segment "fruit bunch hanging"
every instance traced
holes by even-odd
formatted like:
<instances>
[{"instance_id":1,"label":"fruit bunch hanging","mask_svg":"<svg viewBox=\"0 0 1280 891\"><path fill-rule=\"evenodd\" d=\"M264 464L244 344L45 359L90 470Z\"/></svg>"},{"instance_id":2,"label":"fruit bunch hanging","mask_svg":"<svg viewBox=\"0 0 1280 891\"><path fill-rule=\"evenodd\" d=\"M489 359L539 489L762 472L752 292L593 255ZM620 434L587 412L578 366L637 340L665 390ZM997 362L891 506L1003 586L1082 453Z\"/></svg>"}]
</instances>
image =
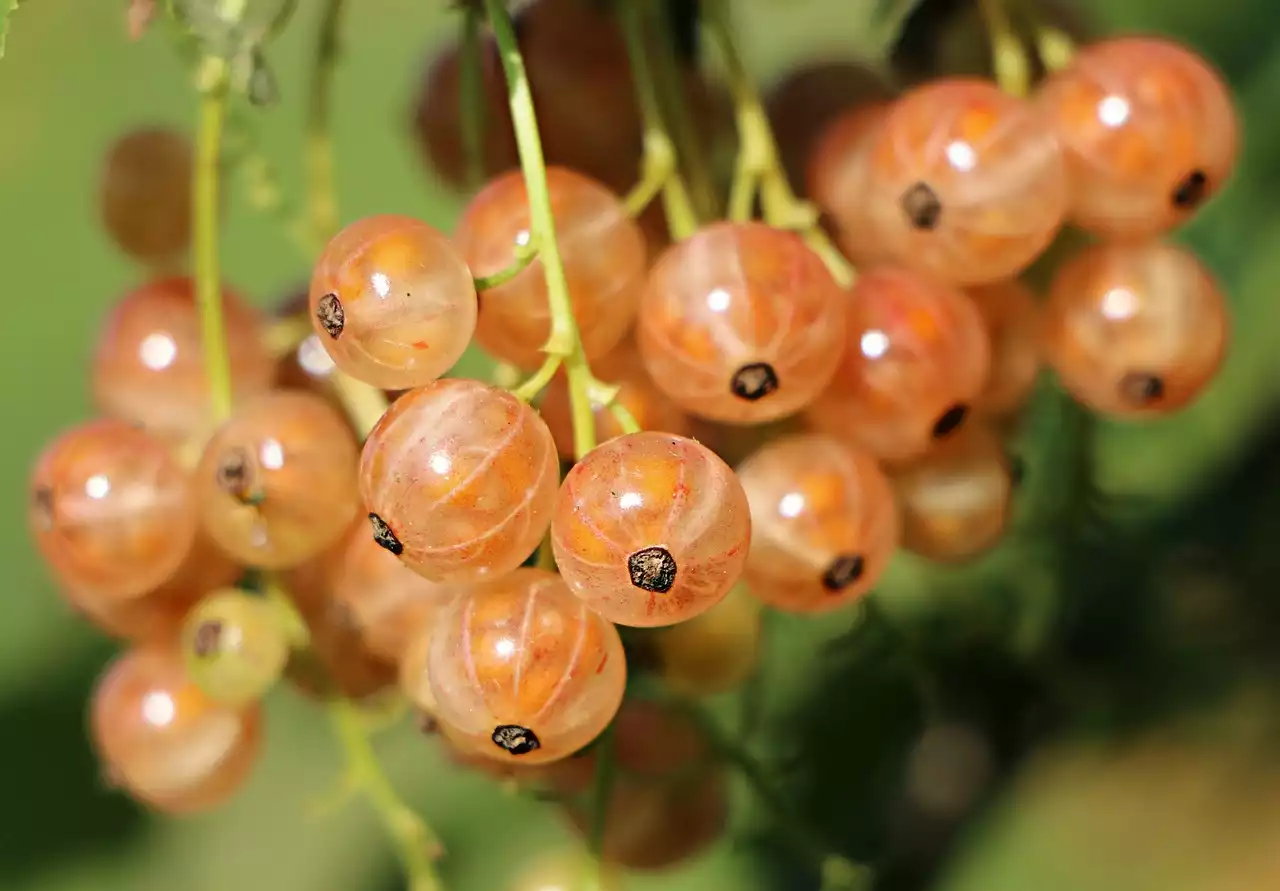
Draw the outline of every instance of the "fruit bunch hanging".
<instances>
[{"instance_id":1,"label":"fruit bunch hanging","mask_svg":"<svg viewBox=\"0 0 1280 891\"><path fill-rule=\"evenodd\" d=\"M698 700L766 672L757 643L768 610L814 615L865 603L900 548L937 561L966 561L1000 540L1018 473L1004 447L1044 368L1088 411L1136 422L1188 406L1215 375L1230 339L1226 303L1210 271L1168 237L1228 181L1239 129L1223 80L1196 53L1164 39L1127 36L1039 57L1039 82L999 0L983 3L997 80L946 76L902 89L877 74L871 100L839 109L787 178L794 133L773 130L787 103L766 109L740 57L727 2L702 0L691 31L645 0L460 3L460 41L430 65L414 125L430 169L471 196L453 231L407 216L377 215L339 225L330 180L328 92L343 18L360 12L328 0L318 44L309 147L309 285L266 317L220 281L218 244L224 132L237 127L243 98L271 98L264 53L295 4L258 29L246 26L244 3L191 0L170 5L199 70L200 124L196 144L165 130L134 131L111 148L102 176L101 217L113 240L147 270L99 327L91 385L97 416L53 438L31 472L28 509L33 538L68 603L125 646L92 693L91 739L112 782L150 808L177 814L216 808L248 780L262 745L262 697L283 682L329 707L358 776L397 842L413 891L437 890L437 843L372 760L365 712L402 699L459 764L543 792L583 834L592 856L561 866L598 889L618 887L612 868L653 869L689 858L725 829L728 771L737 770L776 809L767 774ZM873 871L828 851L788 815L778 815L829 887L868 887ZM1070 227L1090 237L1057 264L1046 295L1020 278ZM498 363L491 380L447 376L473 347ZM696 64L702 36L724 65L723 86Z\"/></svg>"}]
</instances>

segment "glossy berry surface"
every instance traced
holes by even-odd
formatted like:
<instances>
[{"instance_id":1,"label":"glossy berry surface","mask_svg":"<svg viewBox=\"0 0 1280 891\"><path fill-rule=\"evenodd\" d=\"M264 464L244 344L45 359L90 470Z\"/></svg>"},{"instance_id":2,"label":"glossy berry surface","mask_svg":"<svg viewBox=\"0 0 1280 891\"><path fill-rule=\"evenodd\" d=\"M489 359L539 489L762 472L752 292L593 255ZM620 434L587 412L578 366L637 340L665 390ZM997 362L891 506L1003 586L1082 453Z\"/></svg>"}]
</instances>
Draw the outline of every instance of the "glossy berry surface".
<instances>
[{"instance_id":1,"label":"glossy berry surface","mask_svg":"<svg viewBox=\"0 0 1280 891\"><path fill-rule=\"evenodd\" d=\"M407 393L395 402L367 438L359 466L361 490L375 540L425 577L440 582L466 582L500 576L519 566L536 548L550 522L559 476L555 445L548 428L535 411L506 391L471 380L446 379Z\"/></svg>"},{"instance_id":2,"label":"glossy berry surface","mask_svg":"<svg viewBox=\"0 0 1280 891\"><path fill-rule=\"evenodd\" d=\"M638 324L638 341L645 366L659 388L688 411L712 420L746 424L761 423L798 412L831 380L843 348L846 296L837 286L819 257L796 235L758 223L716 223L667 250L658 260L650 275Z\"/></svg>"},{"instance_id":3,"label":"glossy berry surface","mask_svg":"<svg viewBox=\"0 0 1280 891\"><path fill-rule=\"evenodd\" d=\"M356 515L359 507L356 472L358 449L346 420L321 397L301 392L278 391L244 404L210 438L196 471L196 483L204 527L219 546L246 565L269 569L291 568L316 555L337 540Z\"/></svg>"},{"instance_id":4,"label":"glossy berry surface","mask_svg":"<svg viewBox=\"0 0 1280 891\"><path fill-rule=\"evenodd\" d=\"M197 604L185 620L181 636L182 648L188 676L203 692L216 702L233 707L244 707L260 699L281 676L289 657L290 646L280 611L261 596L236 589L226 589L211 593Z\"/></svg>"},{"instance_id":5,"label":"glossy berry surface","mask_svg":"<svg viewBox=\"0 0 1280 891\"><path fill-rule=\"evenodd\" d=\"M476 325L477 301L471 272L451 242L435 228L407 216L383 215L364 218L344 228L329 242L316 265L310 287L309 305L316 334L339 368L354 377L384 389L405 389L425 384L443 375L463 355Z\"/></svg>"},{"instance_id":6,"label":"glossy berry surface","mask_svg":"<svg viewBox=\"0 0 1280 891\"><path fill-rule=\"evenodd\" d=\"M762 605L739 584L716 606L688 621L660 629L653 634L653 645L662 679L676 692L691 696L702 696L732 691L748 679L759 663L761 650Z\"/></svg>"},{"instance_id":7,"label":"glossy berry surface","mask_svg":"<svg viewBox=\"0 0 1280 891\"><path fill-rule=\"evenodd\" d=\"M574 313L588 358L601 356L620 342L634 319L646 272L646 244L638 225L628 217L619 198L600 183L565 168L553 167L546 170L551 206ZM543 264L536 259L512 279L482 292L476 339L493 357L524 367L537 367L543 359L542 348L551 331L551 316ZM515 170L492 181L471 200L457 226L453 239L475 277L491 276L515 265L517 248L528 243L531 223L523 177Z\"/></svg>"},{"instance_id":8,"label":"glossy berry surface","mask_svg":"<svg viewBox=\"0 0 1280 891\"><path fill-rule=\"evenodd\" d=\"M92 381L95 404L103 414L141 425L160 436L177 443L208 432L212 422L209 399L210 385L205 372L193 281L186 277L157 278L126 294L110 311L101 327L93 358ZM269 390L275 375L275 363L263 345L261 316L232 292L224 290L222 307L235 399L247 398Z\"/></svg>"},{"instance_id":9,"label":"glossy berry surface","mask_svg":"<svg viewBox=\"0 0 1280 891\"><path fill-rule=\"evenodd\" d=\"M1062 152L1055 137L1028 102L1006 94L992 82L959 78L936 81L906 94L890 109L871 148L867 200L877 244L895 262L956 284L979 284L1007 278L1020 272L1051 243L1066 214L1067 182Z\"/></svg>"},{"instance_id":10,"label":"glossy berry surface","mask_svg":"<svg viewBox=\"0 0 1280 891\"><path fill-rule=\"evenodd\" d=\"M1104 236L1130 239L1156 235L1178 226L1225 184L1234 166L1239 144L1239 121L1223 78L1202 57L1168 40L1150 37L1110 39L1081 49L1069 67L1054 76L1042 89L1039 102L1064 148L1071 182L1070 216L1078 225Z\"/></svg>"},{"instance_id":11,"label":"glossy berry surface","mask_svg":"<svg viewBox=\"0 0 1280 891\"><path fill-rule=\"evenodd\" d=\"M1225 300L1213 277L1190 251L1170 244L1150 243L1133 245L1096 245L1084 248L1058 270L1052 285L1043 326L1045 356L1066 389L1078 400L1099 412L1123 416L1162 414L1189 404L1217 374L1231 329Z\"/></svg>"},{"instance_id":12,"label":"glossy berry surface","mask_svg":"<svg viewBox=\"0 0 1280 891\"><path fill-rule=\"evenodd\" d=\"M744 580L753 593L764 602L789 612L820 612L852 603L869 591L879 579L898 544L900 522L891 486L875 460L866 452L826 436L802 435L783 438L768 444L738 468L738 476L746 492L752 515L752 542Z\"/></svg>"},{"instance_id":13,"label":"glossy berry surface","mask_svg":"<svg viewBox=\"0 0 1280 891\"><path fill-rule=\"evenodd\" d=\"M28 494L28 520L38 549L60 582L84 600L106 603L140 597L163 583L181 566L195 540L197 525L196 502L190 482L162 441L119 420L90 421L63 433L44 449L31 475Z\"/></svg>"},{"instance_id":14,"label":"glossy berry surface","mask_svg":"<svg viewBox=\"0 0 1280 891\"><path fill-rule=\"evenodd\" d=\"M141 802L162 812L183 813L206 811L226 801L244 785L260 751L261 715L258 704L241 710L215 703L186 677L182 658L173 647L147 646L128 650L109 665L94 688L90 711L90 736L107 777Z\"/></svg>"},{"instance_id":15,"label":"glossy berry surface","mask_svg":"<svg viewBox=\"0 0 1280 891\"><path fill-rule=\"evenodd\" d=\"M858 267L869 267L880 259L882 251L878 248L867 196L869 185L871 147L891 107L889 102L876 102L854 108L833 119L816 140L806 168L806 187L808 196L832 221L841 250Z\"/></svg>"},{"instance_id":16,"label":"glossy berry surface","mask_svg":"<svg viewBox=\"0 0 1280 891\"><path fill-rule=\"evenodd\" d=\"M193 166L192 145L184 135L164 129L151 127L140 129L126 134L113 143L106 154L99 189L100 213L104 226L117 245L130 256L145 263L160 264L172 261L188 249L191 237L191 189Z\"/></svg>"},{"instance_id":17,"label":"glossy berry surface","mask_svg":"<svg viewBox=\"0 0 1280 891\"><path fill-rule=\"evenodd\" d=\"M464 738L472 749L500 760L516 759L530 764L566 758L596 737L613 718L622 700L627 670L622 646L616 628L570 594L560 577L542 570L523 568L456 601L438 618L429 656L430 683L438 703L438 718Z\"/></svg>"},{"instance_id":18,"label":"glossy berry surface","mask_svg":"<svg viewBox=\"0 0 1280 891\"><path fill-rule=\"evenodd\" d=\"M991 368L986 385L975 401L975 411L988 416L1005 416L1022 408L1031 396L1040 367L1040 346L1039 339L1040 305L1028 286L1016 279L968 289L968 294L982 318L991 348Z\"/></svg>"},{"instance_id":19,"label":"glossy berry surface","mask_svg":"<svg viewBox=\"0 0 1280 891\"><path fill-rule=\"evenodd\" d=\"M917 457L962 426L986 382L990 364L990 348L981 318L970 300L963 292L898 268L880 268L860 276L851 293L847 337L848 347L832 384L806 415L814 427L861 446L883 461L902 461Z\"/></svg>"},{"instance_id":20,"label":"glossy berry surface","mask_svg":"<svg viewBox=\"0 0 1280 891\"><path fill-rule=\"evenodd\" d=\"M966 560L998 543L1008 522L1012 485L1011 468L1006 450L993 432L984 426L974 425L921 460L895 472L893 482L902 518L902 543L908 550L940 562Z\"/></svg>"},{"instance_id":21,"label":"glossy berry surface","mask_svg":"<svg viewBox=\"0 0 1280 891\"><path fill-rule=\"evenodd\" d=\"M616 438L594 449L568 473L557 498L550 536L558 567L572 592L610 621L632 626L660 626L685 621L707 610L723 599L742 573L751 534L751 519L741 484L723 461L694 440L651 431Z\"/></svg>"}]
</instances>

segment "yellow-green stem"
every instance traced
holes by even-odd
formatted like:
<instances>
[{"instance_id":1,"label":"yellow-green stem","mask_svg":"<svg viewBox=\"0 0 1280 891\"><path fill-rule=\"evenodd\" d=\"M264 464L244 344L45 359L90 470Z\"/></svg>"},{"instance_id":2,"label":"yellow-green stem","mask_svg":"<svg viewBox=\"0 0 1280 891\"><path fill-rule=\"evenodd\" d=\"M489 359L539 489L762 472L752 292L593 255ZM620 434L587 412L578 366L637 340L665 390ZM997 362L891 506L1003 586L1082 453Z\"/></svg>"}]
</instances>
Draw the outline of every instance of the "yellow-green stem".
<instances>
[{"instance_id":1,"label":"yellow-green stem","mask_svg":"<svg viewBox=\"0 0 1280 891\"><path fill-rule=\"evenodd\" d=\"M979 0L979 6L986 25L992 57L992 63L996 81L1003 91L1015 96L1026 96L1030 86L1030 67L1026 50L1012 25L1004 0Z\"/></svg>"},{"instance_id":2,"label":"yellow-green stem","mask_svg":"<svg viewBox=\"0 0 1280 891\"><path fill-rule=\"evenodd\" d=\"M210 407L214 422L219 423L230 416L232 401L232 382L223 316L219 254L219 181L222 139L227 107L226 66L221 60L209 59L206 64L202 86L193 193L194 276L201 329L204 368L210 390Z\"/></svg>"},{"instance_id":3,"label":"yellow-green stem","mask_svg":"<svg viewBox=\"0 0 1280 891\"><path fill-rule=\"evenodd\" d=\"M511 392L521 401L529 402L538 396L554 377L561 365L560 356L548 355L539 369L524 382Z\"/></svg>"},{"instance_id":4,"label":"yellow-green stem","mask_svg":"<svg viewBox=\"0 0 1280 891\"><path fill-rule=\"evenodd\" d=\"M330 118L332 84L339 47L339 32L344 0L327 0L320 26L310 85L310 102L307 131L308 211L310 236L315 252L319 252L337 230L339 221L335 191Z\"/></svg>"},{"instance_id":5,"label":"yellow-green stem","mask_svg":"<svg viewBox=\"0 0 1280 891\"><path fill-rule=\"evenodd\" d=\"M505 268L486 276L474 276L474 284L477 291L483 291L498 287L512 280L531 264L538 255L537 247L531 236L527 242L517 244L512 263Z\"/></svg>"},{"instance_id":6,"label":"yellow-green stem","mask_svg":"<svg viewBox=\"0 0 1280 891\"><path fill-rule=\"evenodd\" d=\"M613 726L609 725L602 733L595 746L596 753L595 774L592 792L592 820L590 828L589 845L593 861L588 867L588 874L584 891L602 891L604 884L602 872L604 868L603 850L607 826L607 818L616 769L616 763L613 751Z\"/></svg>"},{"instance_id":7,"label":"yellow-green stem","mask_svg":"<svg viewBox=\"0 0 1280 891\"><path fill-rule=\"evenodd\" d=\"M484 95L480 29L481 21L481 10L473 5L468 5L464 12L462 28L461 55L459 61L459 105L461 121L461 132L468 181L472 188L477 188L483 183L485 175L484 145L486 108Z\"/></svg>"}]
</instances>

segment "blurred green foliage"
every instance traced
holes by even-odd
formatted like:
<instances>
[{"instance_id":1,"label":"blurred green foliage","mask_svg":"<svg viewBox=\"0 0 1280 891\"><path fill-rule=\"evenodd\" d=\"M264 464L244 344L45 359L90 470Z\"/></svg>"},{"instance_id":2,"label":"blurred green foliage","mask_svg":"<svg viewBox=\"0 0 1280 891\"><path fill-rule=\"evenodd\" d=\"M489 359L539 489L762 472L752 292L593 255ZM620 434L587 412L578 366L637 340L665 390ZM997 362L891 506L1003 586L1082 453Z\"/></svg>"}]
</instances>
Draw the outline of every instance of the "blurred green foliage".
<instances>
[{"instance_id":1,"label":"blurred green foliage","mask_svg":"<svg viewBox=\"0 0 1280 891\"><path fill-rule=\"evenodd\" d=\"M791 793L843 849L883 867L886 888L1252 891L1280 886L1272 839L1280 826L1271 767L1268 696L1238 697L1239 689L1268 689L1280 494L1274 419L1280 396L1280 200L1280 27L1274 0L1089 0L1080 9L1099 31L1140 30L1177 35L1201 49L1231 76L1246 124L1245 150L1236 180L1184 234L1229 289L1237 330L1226 370L1200 402L1176 419L1138 426L1088 423L1047 388L1014 446L1028 468L1011 540L973 565L942 569L902 556L883 585L879 613L817 621L781 616L772 623L765 693L769 751ZM84 736L84 699L111 648L62 606L32 552L24 526L25 481L31 459L49 437L87 412L87 350L103 312L139 273L110 247L96 220L98 159L121 130L145 122L189 127L196 109L189 83L162 31L130 45L120 0L42 0L20 10L0 72L0 224L10 298L0 390L9 420L0 477L6 504L0 546L11 583L0 605L0 888L12 891L323 891L396 886L395 866L377 828L358 804L335 815L307 816L338 778L339 759L316 709L284 694L270 702L268 754L250 789L222 813L183 821L155 820L101 787ZM450 13L436 0L353 1L335 96L337 179L344 220L379 211L415 214L447 229L460 204L423 170L408 137L408 104L429 53L452 37ZM569 837L544 806L507 796L487 781L444 768L438 751L408 730L390 734L383 748L396 782L439 830L451 854L444 869L454 891L497 891L525 856ZM803 58L874 51L885 37L867 26L872 0L742 0L745 54L767 82ZM248 211L242 190L233 193L222 252L228 280L266 306L309 274L275 220ZM270 55L284 101L259 115L261 147L280 169L286 194L298 196L305 81L319 3L310 2ZM757 852L727 840L687 870L634 882L634 888L809 888L781 853L776 871L761 870ZM1218 710L1169 739L1115 755L1102 742L1212 703ZM922 731L969 727L982 744L948 773L923 756ZM992 781L946 815L921 810L920 775L936 794L947 777L989 775ZM768 823L744 802L732 834L769 838ZM944 753L966 752L965 734L936 734ZM1094 740L1084 753L1062 748L1086 735Z\"/></svg>"}]
</instances>

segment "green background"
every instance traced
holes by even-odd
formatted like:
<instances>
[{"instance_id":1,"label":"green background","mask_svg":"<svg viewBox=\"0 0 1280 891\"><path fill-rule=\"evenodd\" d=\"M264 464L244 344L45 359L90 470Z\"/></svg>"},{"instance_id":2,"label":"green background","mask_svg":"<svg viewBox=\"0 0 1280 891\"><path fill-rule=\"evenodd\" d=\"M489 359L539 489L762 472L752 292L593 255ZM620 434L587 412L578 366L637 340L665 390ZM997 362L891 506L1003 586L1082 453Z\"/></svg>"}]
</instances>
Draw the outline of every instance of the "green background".
<instances>
[{"instance_id":1,"label":"green background","mask_svg":"<svg viewBox=\"0 0 1280 891\"><path fill-rule=\"evenodd\" d=\"M87 356L99 320L115 298L138 281L139 271L114 250L97 224L95 197L101 152L123 129L148 122L190 128L196 110L192 90L162 30L133 45L125 37L122 0L31 0L13 18L8 53L0 66L0 227L6 299L0 388L8 422L0 449L3 498L0 559L7 570L0 614L0 887L8 891L332 891L395 885L396 870L378 830L358 804L336 815L310 819L308 809L336 782L339 763L320 714L289 694L272 697L265 760L246 792L217 814L179 821L152 819L101 786L84 734L84 705L91 683L112 648L61 604L32 550L25 527L25 475L43 442L87 413ZM1239 176L1185 234L1227 286L1237 323L1228 367L1199 404L1178 418L1140 427L1100 425L1091 454L1096 490L1127 505L1112 520L1135 535L1155 529L1138 547L1162 550L1165 518L1201 508L1233 515L1223 487L1268 427L1280 393L1280 190L1280 128L1273 110L1280 97L1280 14L1271 0L1094 0L1088 5L1101 31L1142 29L1178 35L1198 46L1228 73L1238 93L1247 135ZM441 0L352 0L335 95L337 177L343 220L381 211L418 215L447 229L460 204L421 168L408 134L408 107L424 61L455 27ZM1132 855L1174 871L1176 883L1158 870L1140 875L1090 854L1094 842L1080 832L1091 786L1065 768L1067 778L996 788L992 808L965 826L954 861L933 884L956 890L1210 888L1189 865L1158 853ZM433 746L407 731L389 733L382 748L397 784L440 832L450 852L445 876L456 891L496 891L524 857L568 836L545 806L507 796L480 778L447 771ZM884 586L885 608L905 620L968 622L1006 588L1018 602L1005 640L1010 651L1035 650L1068 588L1037 548L1009 546L968 568L942 571L904 557ZM867 635L845 636L857 619L850 613L823 622L777 621L767 689L774 738L817 725L834 706L820 698L832 676L869 669L847 650L867 643ZM796 59L871 48L870 0L742 0L746 55L766 82ZM870 700L849 722L882 748L852 742L816 781L827 790L804 806L837 837L851 824L872 820L876 763L856 759L909 748L916 725L908 719L896 737L892 702L881 721ZM223 232L226 279L265 306L308 275L305 263L272 218L253 213L236 190ZM284 101L258 116L262 150L279 166L285 194L298 195L307 56L319 2L303 0L301 14L270 54ZM801 878L762 869L752 852L727 840L706 857L675 873L634 882L635 887L732 889L806 887ZM1019 514L1028 524L1062 498L1061 420L1048 393L1023 439L1031 470ZM1269 549L1276 511L1263 501L1243 526L1258 551ZM1265 683L1255 664L1244 659L1230 688ZM1099 755L1104 766L1080 773L1106 789L1107 771L1131 775ZM732 835L763 826L744 805ZM850 829L850 846L872 850L874 835ZM1218 765L1217 755L1174 758L1175 765ZM839 657L813 655L827 639L838 641ZM1129 801L1161 788L1157 781L1127 794ZM876 691L842 683L847 697ZM1086 861L1096 873L1076 875Z\"/></svg>"}]
</instances>

